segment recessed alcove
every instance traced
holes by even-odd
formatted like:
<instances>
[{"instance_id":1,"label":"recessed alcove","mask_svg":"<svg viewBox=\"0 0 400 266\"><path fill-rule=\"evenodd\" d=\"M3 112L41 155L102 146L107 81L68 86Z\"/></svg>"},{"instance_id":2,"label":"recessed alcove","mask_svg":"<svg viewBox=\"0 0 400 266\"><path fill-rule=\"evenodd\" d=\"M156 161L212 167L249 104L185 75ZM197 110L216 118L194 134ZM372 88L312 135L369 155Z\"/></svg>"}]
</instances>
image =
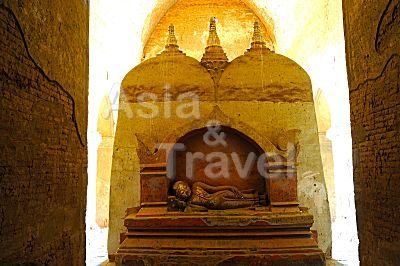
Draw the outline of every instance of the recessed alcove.
<instances>
[{"instance_id":1,"label":"recessed alcove","mask_svg":"<svg viewBox=\"0 0 400 266\"><path fill-rule=\"evenodd\" d=\"M234 129L227 127L222 127L216 132L222 135L223 139L217 141L210 136L209 144L205 143L205 138L208 138L207 133L210 128L205 128L199 129L189 132L177 142L185 146L184 151L177 151L175 159L176 171L173 182L180 181L185 181L191 185L196 182L202 182L214 186L235 186L240 190L254 190L260 193L266 193L266 185L265 178L260 173L257 168L257 160L264 152L254 141L242 133ZM217 163L216 168L216 172L227 170L226 173L217 173L216 178L209 178L206 174L208 163ZM246 165L246 161L250 165L248 173L240 177L240 169ZM197 152L197 160L188 155L195 155ZM205 160L207 156L210 157L209 161ZM190 178L192 174L187 171L193 171L193 176ZM222 142L213 144L212 141Z\"/></svg>"}]
</instances>

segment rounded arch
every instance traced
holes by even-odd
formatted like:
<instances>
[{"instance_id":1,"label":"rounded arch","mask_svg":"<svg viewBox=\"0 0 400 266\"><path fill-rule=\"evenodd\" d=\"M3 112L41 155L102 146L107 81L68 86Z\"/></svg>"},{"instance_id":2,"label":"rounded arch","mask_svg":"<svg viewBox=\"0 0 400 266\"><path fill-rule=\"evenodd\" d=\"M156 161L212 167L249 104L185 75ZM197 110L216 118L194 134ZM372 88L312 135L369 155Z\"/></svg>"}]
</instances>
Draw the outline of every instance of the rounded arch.
<instances>
[{"instance_id":1,"label":"rounded arch","mask_svg":"<svg viewBox=\"0 0 400 266\"><path fill-rule=\"evenodd\" d=\"M266 153L272 157L276 155L278 156L287 157L288 151L283 151L278 149L271 141L260 134L253 128L242 122L236 119L228 117L222 112L218 106L215 106L211 113L206 117L188 123L178 128L177 128L164 138L160 147L158 150L165 150L167 154L175 143L179 143L180 138L181 139L189 132L207 127L214 126L228 127L240 132L252 140Z\"/></svg>"},{"instance_id":2,"label":"rounded arch","mask_svg":"<svg viewBox=\"0 0 400 266\"><path fill-rule=\"evenodd\" d=\"M215 186L234 186L241 190L251 190L256 191L262 194L266 192L266 180L258 168L257 160L260 158L263 160L268 158L261 157L264 153L261 147L253 140L241 132L233 128L224 126L220 126L211 130L220 136L220 139L207 135L211 128L205 127L188 132L177 141L179 145L184 145L184 149L175 149L174 153L170 152L167 158L169 165L172 159L175 166L173 181L184 181L191 185L196 182L200 182Z\"/></svg>"}]
</instances>

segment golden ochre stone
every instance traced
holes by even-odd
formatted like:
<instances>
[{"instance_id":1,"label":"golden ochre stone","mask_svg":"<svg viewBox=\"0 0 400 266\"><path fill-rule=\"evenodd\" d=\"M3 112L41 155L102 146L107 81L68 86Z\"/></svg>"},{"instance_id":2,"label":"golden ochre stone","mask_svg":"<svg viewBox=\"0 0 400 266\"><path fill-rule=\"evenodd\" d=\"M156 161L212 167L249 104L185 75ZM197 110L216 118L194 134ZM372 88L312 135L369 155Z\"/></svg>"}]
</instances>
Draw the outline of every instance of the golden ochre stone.
<instances>
[{"instance_id":1,"label":"golden ochre stone","mask_svg":"<svg viewBox=\"0 0 400 266\"><path fill-rule=\"evenodd\" d=\"M129 233L117 251L119 262L139 262L158 257L174 261L182 261L183 257L196 259L200 250L215 252L216 257L227 263L231 257L239 258L242 251L255 249L254 257L243 255L246 262L282 260L282 254L286 254L291 260L312 261L318 265L324 264L323 254L309 229L314 223L312 215L304 208L298 207L297 180L310 173L323 173L318 141L317 127L310 78L304 70L293 61L268 49L264 44L258 23L254 23L254 35L251 47L246 53L229 63L219 41L216 26L216 20L212 17L208 45L201 63L181 52L176 39L174 29L170 26L165 51L154 58L145 61L130 71L123 80L119 115L113 158L110 215L110 235L112 239L121 233L123 224L120 219L128 208L141 205L139 212L127 216L124 224ZM239 178L232 167L228 168L231 178L211 180L203 171L207 167L196 168L195 176L190 179L184 169L187 162L182 154L172 157L168 145L183 144L188 151L236 153L243 157L249 150L259 155L266 154L265 160L268 164L268 174L264 179L254 170L246 182ZM212 198L220 202L214 206L198 201L188 200L190 189L185 189L185 196L179 194L181 182L188 182L188 188L202 182L212 193L219 194ZM228 148L208 147L202 137L210 125L218 126L227 137ZM198 116L181 117L177 111L183 103L178 96L188 92L198 96ZM158 112L151 119L138 115L143 107L143 92L152 94L153 99L147 99ZM236 210L223 210L225 201L236 200L235 195L248 196L252 203L232 206ZM329 223L329 208L324 208L325 213L314 224L323 237L329 238L329 232L323 231L323 224ZM169 176L168 164L172 159L176 165L176 174ZM313 201L302 201L313 210L319 208ZM323 182L323 174L315 174L317 182ZM163 234L159 239L151 238L152 234ZM119 245L111 240L111 249ZM254 240L254 229L260 239ZM163 252L157 253L162 246ZM139 234L141 243L138 247ZM185 251L178 251L185 246Z\"/></svg>"}]
</instances>

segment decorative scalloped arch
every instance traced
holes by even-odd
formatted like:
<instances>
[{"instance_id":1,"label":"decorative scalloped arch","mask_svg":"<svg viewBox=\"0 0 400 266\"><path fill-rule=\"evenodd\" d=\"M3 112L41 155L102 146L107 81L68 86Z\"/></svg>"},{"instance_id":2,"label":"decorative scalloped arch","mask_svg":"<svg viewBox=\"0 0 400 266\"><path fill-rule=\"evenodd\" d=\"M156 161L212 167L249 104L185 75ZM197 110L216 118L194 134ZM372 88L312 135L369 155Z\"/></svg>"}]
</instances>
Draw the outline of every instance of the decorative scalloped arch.
<instances>
[{"instance_id":1,"label":"decorative scalloped arch","mask_svg":"<svg viewBox=\"0 0 400 266\"><path fill-rule=\"evenodd\" d=\"M281 151L271 142L251 127L244 123L235 119L231 118L224 114L218 106L214 106L212 112L206 117L192 121L172 131L162 142L154 154L150 154L149 151L144 144L139 145L138 153L142 163L157 162L165 162L166 154L169 154L173 146L183 137L188 133L194 130L201 129L211 125L218 125L234 129L245 135L252 140L265 152L271 157L275 155L281 156L287 158L288 156L287 151Z\"/></svg>"}]
</instances>

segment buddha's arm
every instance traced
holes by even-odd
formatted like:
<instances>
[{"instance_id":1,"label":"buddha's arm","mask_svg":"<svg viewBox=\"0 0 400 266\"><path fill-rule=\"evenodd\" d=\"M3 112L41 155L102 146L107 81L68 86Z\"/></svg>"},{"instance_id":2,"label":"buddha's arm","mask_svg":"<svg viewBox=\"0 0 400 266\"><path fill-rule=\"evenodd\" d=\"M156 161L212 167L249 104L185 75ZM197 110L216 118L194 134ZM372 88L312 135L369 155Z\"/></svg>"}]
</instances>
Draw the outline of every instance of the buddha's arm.
<instances>
[{"instance_id":1,"label":"buddha's arm","mask_svg":"<svg viewBox=\"0 0 400 266\"><path fill-rule=\"evenodd\" d=\"M238 189L236 187L232 186L211 186L201 182L197 182L193 184L193 187L198 186L205 190L208 193L215 193L221 191L227 191L225 190L231 191L235 193L240 193Z\"/></svg>"}]
</instances>

